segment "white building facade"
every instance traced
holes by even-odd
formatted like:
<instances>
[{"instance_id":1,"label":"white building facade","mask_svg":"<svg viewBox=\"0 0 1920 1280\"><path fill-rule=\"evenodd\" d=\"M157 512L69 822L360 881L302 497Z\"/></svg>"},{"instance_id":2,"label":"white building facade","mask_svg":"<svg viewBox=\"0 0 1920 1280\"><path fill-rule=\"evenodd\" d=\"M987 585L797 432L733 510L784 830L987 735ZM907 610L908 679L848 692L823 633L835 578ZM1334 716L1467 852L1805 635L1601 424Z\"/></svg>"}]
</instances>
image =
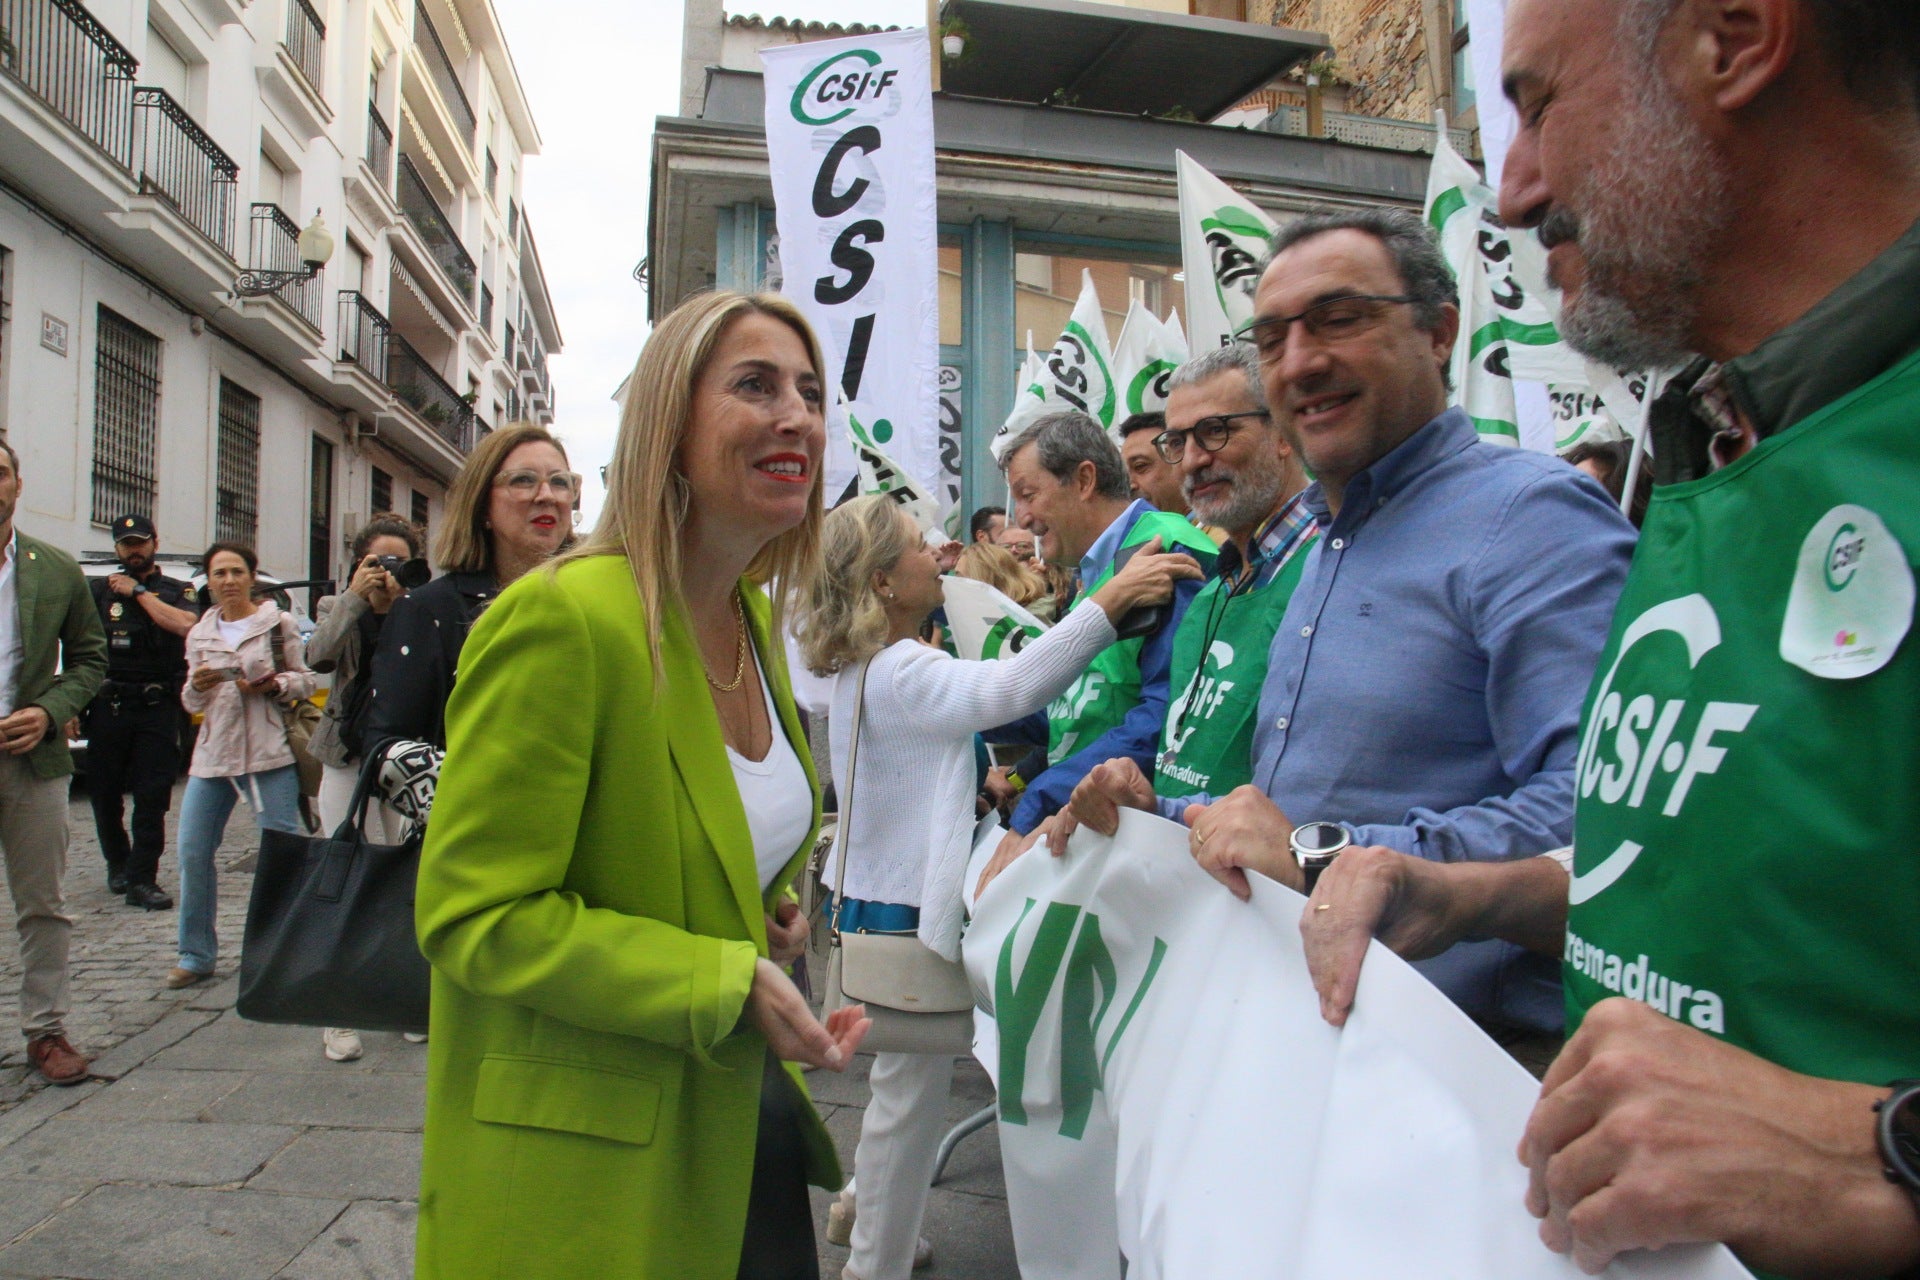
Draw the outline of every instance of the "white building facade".
<instances>
[{"instance_id":1,"label":"white building facade","mask_svg":"<svg viewBox=\"0 0 1920 1280\"><path fill-rule=\"evenodd\" d=\"M256 545L264 570L284 579L333 578L344 568L345 542L369 513L387 508L432 525L452 477L481 434L511 420L553 421L554 401L545 358L561 341L522 200L524 158L538 152L539 138L490 0L0 0L0 430L22 459L21 527L78 555L108 550L107 521L128 511L153 517L165 552L197 552L217 536ZM260 298L237 297L235 279L248 270L299 271L298 234L317 212L336 239L335 253L318 274Z\"/></svg>"}]
</instances>

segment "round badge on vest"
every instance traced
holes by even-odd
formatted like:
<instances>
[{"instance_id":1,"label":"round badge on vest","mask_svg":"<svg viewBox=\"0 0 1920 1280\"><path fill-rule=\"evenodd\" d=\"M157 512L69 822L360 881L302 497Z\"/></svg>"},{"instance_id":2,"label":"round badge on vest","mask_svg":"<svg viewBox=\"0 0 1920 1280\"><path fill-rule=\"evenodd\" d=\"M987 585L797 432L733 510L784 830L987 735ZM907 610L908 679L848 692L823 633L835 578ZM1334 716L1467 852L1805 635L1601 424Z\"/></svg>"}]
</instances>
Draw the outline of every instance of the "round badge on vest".
<instances>
[{"instance_id":1,"label":"round badge on vest","mask_svg":"<svg viewBox=\"0 0 1920 1280\"><path fill-rule=\"evenodd\" d=\"M1852 503L1833 507L1811 529L1802 543L1780 637L1780 655L1786 662L1825 679L1855 679L1873 674L1891 662L1912 624L1916 586L1905 550L1874 511Z\"/></svg>"}]
</instances>

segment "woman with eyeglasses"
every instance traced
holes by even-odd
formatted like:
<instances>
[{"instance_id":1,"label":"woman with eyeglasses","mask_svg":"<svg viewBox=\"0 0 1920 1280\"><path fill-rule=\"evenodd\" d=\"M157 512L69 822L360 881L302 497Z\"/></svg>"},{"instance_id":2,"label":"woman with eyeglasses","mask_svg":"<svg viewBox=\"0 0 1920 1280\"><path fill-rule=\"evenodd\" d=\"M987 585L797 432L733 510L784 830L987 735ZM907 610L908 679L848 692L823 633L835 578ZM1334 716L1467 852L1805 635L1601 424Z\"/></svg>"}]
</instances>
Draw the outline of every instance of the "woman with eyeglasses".
<instances>
[{"instance_id":1,"label":"woman with eyeglasses","mask_svg":"<svg viewBox=\"0 0 1920 1280\"><path fill-rule=\"evenodd\" d=\"M840 1186L839 1164L797 1064L844 1070L869 1025L858 1008L816 1019L787 972L809 932L789 889L814 844L819 799L780 644L783 605L817 570L828 381L812 330L785 298L720 291L692 296L655 326L629 382L602 516L579 550L511 586L472 631L447 715L448 751L420 864L416 913L421 948L434 970L416 1272L420 1280L669 1277L673 1280L815 1280L818 1272L807 1185Z\"/></svg>"},{"instance_id":2,"label":"woman with eyeglasses","mask_svg":"<svg viewBox=\"0 0 1920 1280\"><path fill-rule=\"evenodd\" d=\"M400 738L446 749L444 713L467 634L476 619L508 585L558 552L569 540L581 483L560 443L542 426L519 422L489 434L475 448L450 488L433 546L433 559L443 576L393 602L374 652L363 743L372 749Z\"/></svg>"}]
</instances>

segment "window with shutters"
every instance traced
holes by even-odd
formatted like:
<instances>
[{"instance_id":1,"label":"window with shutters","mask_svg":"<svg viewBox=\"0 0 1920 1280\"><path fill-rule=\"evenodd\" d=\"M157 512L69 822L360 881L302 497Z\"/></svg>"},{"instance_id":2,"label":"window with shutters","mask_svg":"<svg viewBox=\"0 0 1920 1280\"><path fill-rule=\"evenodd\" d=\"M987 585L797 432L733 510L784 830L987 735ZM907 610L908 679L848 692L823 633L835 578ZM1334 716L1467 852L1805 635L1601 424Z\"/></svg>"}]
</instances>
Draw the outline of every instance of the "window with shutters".
<instances>
[{"instance_id":1,"label":"window with shutters","mask_svg":"<svg viewBox=\"0 0 1920 1280\"><path fill-rule=\"evenodd\" d=\"M98 310L95 388L95 416L92 472L91 521L104 527L124 513L152 517L156 493L156 453L161 345L158 338L102 305Z\"/></svg>"},{"instance_id":2,"label":"window with shutters","mask_svg":"<svg viewBox=\"0 0 1920 1280\"><path fill-rule=\"evenodd\" d=\"M429 499L426 494L416 490L411 494L411 508L410 517L412 522L424 531L429 527Z\"/></svg>"},{"instance_id":3,"label":"window with shutters","mask_svg":"<svg viewBox=\"0 0 1920 1280\"><path fill-rule=\"evenodd\" d=\"M334 572L333 493L334 446L326 440L314 435L311 444L308 577L316 581L331 578ZM317 599L324 591L317 587L309 592L309 614L317 607Z\"/></svg>"},{"instance_id":4,"label":"window with shutters","mask_svg":"<svg viewBox=\"0 0 1920 1280\"><path fill-rule=\"evenodd\" d=\"M258 477L260 454L261 398L225 377L220 379L217 418L216 497L214 526L216 539L237 541L256 547L258 528Z\"/></svg>"},{"instance_id":5,"label":"window with shutters","mask_svg":"<svg viewBox=\"0 0 1920 1280\"><path fill-rule=\"evenodd\" d=\"M392 512L392 491L393 481L391 475L378 467L372 467L371 472L371 501L370 510L375 513Z\"/></svg>"}]
</instances>

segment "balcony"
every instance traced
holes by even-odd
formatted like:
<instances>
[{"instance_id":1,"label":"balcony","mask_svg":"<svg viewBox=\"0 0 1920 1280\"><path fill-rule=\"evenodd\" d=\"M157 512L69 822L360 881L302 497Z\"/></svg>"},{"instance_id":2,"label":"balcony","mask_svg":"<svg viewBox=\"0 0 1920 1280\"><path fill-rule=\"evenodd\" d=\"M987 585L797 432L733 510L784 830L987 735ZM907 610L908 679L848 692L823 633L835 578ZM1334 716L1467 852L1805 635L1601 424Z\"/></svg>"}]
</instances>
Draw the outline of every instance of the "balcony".
<instances>
[{"instance_id":1,"label":"balcony","mask_svg":"<svg viewBox=\"0 0 1920 1280\"><path fill-rule=\"evenodd\" d=\"M470 152L477 123L477 117L460 83L459 76L422 5L415 4L414 38L429 75L466 149Z\"/></svg>"},{"instance_id":2,"label":"balcony","mask_svg":"<svg viewBox=\"0 0 1920 1280\"><path fill-rule=\"evenodd\" d=\"M323 92L323 72L325 25L308 0L288 0L286 34L283 46L296 67L316 93Z\"/></svg>"},{"instance_id":3,"label":"balcony","mask_svg":"<svg viewBox=\"0 0 1920 1280\"><path fill-rule=\"evenodd\" d=\"M399 207L419 237L428 255L468 308L472 307L477 271L474 261L464 248L451 222L435 200L425 181L407 155L401 154L398 159L397 195Z\"/></svg>"},{"instance_id":4,"label":"balcony","mask_svg":"<svg viewBox=\"0 0 1920 1280\"><path fill-rule=\"evenodd\" d=\"M138 62L75 0L0 0L0 70L96 145L122 169L132 168L134 79Z\"/></svg>"},{"instance_id":5,"label":"balcony","mask_svg":"<svg viewBox=\"0 0 1920 1280\"><path fill-rule=\"evenodd\" d=\"M372 101L368 105L368 124L365 155L366 164L384 189L390 183L393 170L393 131Z\"/></svg>"},{"instance_id":6,"label":"balcony","mask_svg":"<svg viewBox=\"0 0 1920 1280\"><path fill-rule=\"evenodd\" d=\"M464 457L474 443L474 409L424 361L410 344L396 333L389 332L388 339L386 382L401 402L413 410L441 440Z\"/></svg>"},{"instance_id":7,"label":"balcony","mask_svg":"<svg viewBox=\"0 0 1920 1280\"><path fill-rule=\"evenodd\" d=\"M298 272L304 267L298 248L299 226L274 203L255 203L251 206L248 267L253 270ZM313 278L288 284L269 297L295 312L317 335L322 324L323 280L317 273Z\"/></svg>"},{"instance_id":8,"label":"balcony","mask_svg":"<svg viewBox=\"0 0 1920 1280\"><path fill-rule=\"evenodd\" d=\"M165 90L150 86L133 87L133 150L142 191L162 197L178 214L231 259L233 252L238 166Z\"/></svg>"},{"instance_id":9,"label":"balcony","mask_svg":"<svg viewBox=\"0 0 1920 1280\"><path fill-rule=\"evenodd\" d=\"M339 295L339 360L359 366L373 380L386 384L388 339L391 329L389 321L358 291L342 291Z\"/></svg>"}]
</instances>

